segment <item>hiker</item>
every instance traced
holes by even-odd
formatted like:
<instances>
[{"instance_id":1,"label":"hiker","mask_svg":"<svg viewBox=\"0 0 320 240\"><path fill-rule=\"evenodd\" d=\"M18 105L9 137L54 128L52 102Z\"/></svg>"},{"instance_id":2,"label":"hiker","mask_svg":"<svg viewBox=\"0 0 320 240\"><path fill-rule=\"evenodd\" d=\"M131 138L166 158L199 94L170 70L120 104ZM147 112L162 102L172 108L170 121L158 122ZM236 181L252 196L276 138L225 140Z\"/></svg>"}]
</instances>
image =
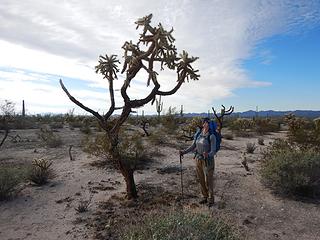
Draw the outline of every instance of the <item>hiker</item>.
<instances>
[{"instance_id":1,"label":"hiker","mask_svg":"<svg viewBox=\"0 0 320 240\"><path fill-rule=\"evenodd\" d=\"M194 158L196 162L196 170L198 178L200 182L202 195L203 195L203 199L198 203L203 204L208 203L208 206L212 206L214 203L214 167L215 165L214 156L216 153L216 142L217 140L215 134L211 133L210 135L209 127L210 119L208 118L204 118L202 124L202 128L195 135L194 140L191 146L184 150L180 150L179 153L182 156L190 152L194 152L195 154ZM216 131L216 129L212 129L212 131Z\"/></svg>"}]
</instances>

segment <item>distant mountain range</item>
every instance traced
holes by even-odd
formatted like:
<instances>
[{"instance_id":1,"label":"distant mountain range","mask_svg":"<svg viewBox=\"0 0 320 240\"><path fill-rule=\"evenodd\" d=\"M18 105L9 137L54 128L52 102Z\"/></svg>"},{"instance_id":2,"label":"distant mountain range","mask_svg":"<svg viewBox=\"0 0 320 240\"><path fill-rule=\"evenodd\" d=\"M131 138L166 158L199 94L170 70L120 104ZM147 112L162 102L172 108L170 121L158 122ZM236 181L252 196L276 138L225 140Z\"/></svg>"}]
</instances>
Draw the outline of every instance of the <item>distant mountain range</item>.
<instances>
[{"instance_id":1,"label":"distant mountain range","mask_svg":"<svg viewBox=\"0 0 320 240\"><path fill-rule=\"evenodd\" d=\"M232 113L231 116L234 116L247 118L251 118L257 115L261 117L281 117L287 114L293 113L296 116L310 118L315 118L320 117L320 111L305 110L285 111L275 111L271 110L265 111L261 111L257 112L252 110L248 110L250 111ZM185 113L184 116L189 117L195 117L197 116L202 117L206 117L208 113Z\"/></svg>"}]
</instances>

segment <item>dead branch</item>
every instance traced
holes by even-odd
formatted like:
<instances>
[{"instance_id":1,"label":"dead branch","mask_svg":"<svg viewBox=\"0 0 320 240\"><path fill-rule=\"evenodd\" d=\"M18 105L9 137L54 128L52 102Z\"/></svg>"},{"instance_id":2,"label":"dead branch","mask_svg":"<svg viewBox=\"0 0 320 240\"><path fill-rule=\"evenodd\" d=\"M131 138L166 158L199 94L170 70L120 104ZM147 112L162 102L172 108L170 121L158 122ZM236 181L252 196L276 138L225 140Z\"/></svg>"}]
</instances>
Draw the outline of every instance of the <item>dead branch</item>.
<instances>
[{"instance_id":1,"label":"dead branch","mask_svg":"<svg viewBox=\"0 0 320 240\"><path fill-rule=\"evenodd\" d=\"M68 152L69 154L70 161L74 161L75 160L72 155L71 148L72 150L73 145L70 145L69 148Z\"/></svg>"}]
</instances>

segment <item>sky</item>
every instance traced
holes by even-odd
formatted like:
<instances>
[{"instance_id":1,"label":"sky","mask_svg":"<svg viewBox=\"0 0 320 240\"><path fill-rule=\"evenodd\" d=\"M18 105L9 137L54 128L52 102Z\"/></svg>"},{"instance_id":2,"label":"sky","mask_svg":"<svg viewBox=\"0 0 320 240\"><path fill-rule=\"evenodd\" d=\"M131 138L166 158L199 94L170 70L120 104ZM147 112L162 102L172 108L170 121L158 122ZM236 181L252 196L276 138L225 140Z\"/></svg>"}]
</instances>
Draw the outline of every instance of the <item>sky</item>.
<instances>
[{"instance_id":1,"label":"sky","mask_svg":"<svg viewBox=\"0 0 320 240\"><path fill-rule=\"evenodd\" d=\"M84 104L101 113L105 113L110 105L108 85L102 75L96 74L94 68L98 62L99 55L116 54L121 63L123 54L121 47L125 41L137 42L141 30L136 30L134 22L139 18L153 13L152 25L156 27L160 21L167 30L174 28L175 44L179 52L185 50L191 55L199 58L193 66L200 71L200 80L185 82L175 95L163 97L164 112L171 106L179 110L182 104L185 112L206 112L213 107L219 109L222 103L227 107L234 106L236 112L251 110L320 110L318 103L318 92L320 88L320 0L314 0L167 0L150 1L146 0L120 0L114 1L108 0L82 1L0 0L0 102L6 99L16 103L16 112L21 111L21 101L25 99L27 114L50 113L67 113L74 108L75 113L84 114L85 112L70 101L60 87L59 82L60 77L70 93ZM147 96L152 87L147 87L146 75L142 73L136 76L128 92L132 100ZM162 71L158 78L162 90L169 90L176 82L176 72ZM154 105L149 104L135 111L156 114L156 109ZM125 76L119 74L115 84L115 89L120 89ZM123 103L118 91L116 91L116 106L120 108Z\"/></svg>"}]
</instances>

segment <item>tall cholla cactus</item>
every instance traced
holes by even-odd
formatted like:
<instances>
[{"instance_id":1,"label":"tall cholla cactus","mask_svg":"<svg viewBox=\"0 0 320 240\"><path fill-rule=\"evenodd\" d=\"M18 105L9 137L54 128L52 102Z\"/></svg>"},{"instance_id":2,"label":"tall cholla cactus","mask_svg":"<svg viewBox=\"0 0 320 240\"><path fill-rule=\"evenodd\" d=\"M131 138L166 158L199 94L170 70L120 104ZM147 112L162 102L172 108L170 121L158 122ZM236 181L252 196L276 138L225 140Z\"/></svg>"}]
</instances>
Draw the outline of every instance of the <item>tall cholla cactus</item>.
<instances>
[{"instance_id":1,"label":"tall cholla cactus","mask_svg":"<svg viewBox=\"0 0 320 240\"><path fill-rule=\"evenodd\" d=\"M162 112L163 108L163 102L161 102L161 96L160 94L159 99L160 100L156 99L156 110L158 114L158 117L160 117L160 113Z\"/></svg>"},{"instance_id":2,"label":"tall cholla cactus","mask_svg":"<svg viewBox=\"0 0 320 240\"><path fill-rule=\"evenodd\" d=\"M119 139L120 129L134 109L139 108L150 102L153 104L158 96L166 96L175 94L177 91L186 80L199 80L198 70L195 70L191 65L199 58L191 56L185 51L178 55L177 50L174 44L175 40L172 35L173 29L166 31L160 23L155 27L151 25L152 14L136 20L137 29L142 26L142 32L137 43L130 41L126 41L122 47L124 51L124 61L121 74L124 74L124 80L121 89L121 95L123 99L123 106L116 106L114 95L114 80L118 79L117 75L119 71L118 65L120 63L116 55L108 55L100 56L99 63L96 67L96 72L102 74L107 81L111 102L109 110L103 115L84 105L71 95L60 79L60 85L71 101L86 111L89 112L97 118L101 128L105 130L107 139L110 144L110 161L116 163L118 168L124 177L126 184L127 195L128 199L137 197L136 187L133 174L135 169L132 168L132 164L121 153L121 149L119 149ZM134 83L133 79L135 78L139 71L145 71L149 77L146 79L147 87L152 87L144 98L139 99L135 96L129 96L127 92L129 86ZM166 68L176 72L176 84L170 91L163 91L157 77L159 73L153 69L157 69L155 65L159 65L160 71ZM112 117L114 110L122 110L121 114L116 117ZM144 44L143 48L139 47Z\"/></svg>"}]
</instances>

